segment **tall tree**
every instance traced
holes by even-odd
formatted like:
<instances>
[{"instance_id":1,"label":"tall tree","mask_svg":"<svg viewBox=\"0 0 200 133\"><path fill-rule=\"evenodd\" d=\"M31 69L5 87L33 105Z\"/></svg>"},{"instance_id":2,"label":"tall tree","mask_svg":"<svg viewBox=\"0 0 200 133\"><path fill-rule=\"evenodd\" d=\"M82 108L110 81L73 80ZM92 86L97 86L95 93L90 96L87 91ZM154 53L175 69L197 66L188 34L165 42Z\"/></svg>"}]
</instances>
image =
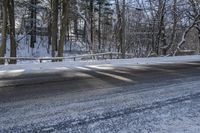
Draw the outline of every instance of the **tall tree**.
<instances>
[{"instance_id":1,"label":"tall tree","mask_svg":"<svg viewBox=\"0 0 200 133\"><path fill-rule=\"evenodd\" d=\"M171 38L168 45L164 46L162 50L163 51L163 55L166 55L168 51L168 50L172 48L173 45L174 47L175 39L176 32L178 19L177 4L177 0L173 0L173 7L172 11L173 15L173 26L171 36Z\"/></svg>"},{"instance_id":2,"label":"tall tree","mask_svg":"<svg viewBox=\"0 0 200 133\"><path fill-rule=\"evenodd\" d=\"M7 11L8 4L8 0L4 0L3 3L3 18L2 33L2 37L0 49L0 57L4 57L6 51L6 47L7 33L7 24L8 16L7 18L8 12L7 14L8 9ZM0 64L4 64L6 62L4 60L0 60Z\"/></svg>"},{"instance_id":3,"label":"tall tree","mask_svg":"<svg viewBox=\"0 0 200 133\"><path fill-rule=\"evenodd\" d=\"M99 6L99 10L98 15L99 13L98 26L98 38L99 46L98 47L100 52L101 48L101 18L102 14L101 16L102 12L102 7L103 1L101 0L98 1Z\"/></svg>"},{"instance_id":4,"label":"tall tree","mask_svg":"<svg viewBox=\"0 0 200 133\"><path fill-rule=\"evenodd\" d=\"M8 10L9 20L9 24L10 40L10 49L11 47L10 52L10 57L16 57L16 46L17 48L15 37L15 15L14 6L15 8L14 4L14 0L9 0L8 5ZM16 60L10 60L10 62L8 63L12 64L16 64Z\"/></svg>"},{"instance_id":5,"label":"tall tree","mask_svg":"<svg viewBox=\"0 0 200 133\"><path fill-rule=\"evenodd\" d=\"M94 19L93 21L94 17L93 19L94 15L93 17L94 13L94 0L90 0L90 28L91 26L90 31L90 36L91 40L90 44L91 42L90 47L90 51L92 55L94 51Z\"/></svg>"},{"instance_id":6,"label":"tall tree","mask_svg":"<svg viewBox=\"0 0 200 133\"><path fill-rule=\"evenodd\" d=\"M117 19L117 27L118 29L116 34L118 35L115 37L120 38L116 40L119 40L119 44L120 48L118 50L120 49L121 50L122 58L125 58L126 46L125 47L126 39L125 41L126 37L125 33L126 23L125 11L126 7L126 2L127 1L123 0L122 4L122 8L120 8L119 0L115 0L116 7Z\"/></svg>"},{"instance_id":7,"label":"tall tree","mask_svg":"<svg viewBox=\"0 0 200 133\"><path fill-rule=\"evenodd\" d=\"M159 3L158 8L157 14L158 22L158 32L156 38L156 45L154 53L155 52L158 56L160 52L161 41L165 47L166 46L165 33L165 26L164 22L165 12L166 4L166 0L159 0L158 3Z\"/></svg>"},{"instance_id":8,"label":"tall tree","mask_svg":"<svg viewBox=\"0 0 200 133\"><path fill-rule=\"evenodd\" d=\"M126 0L123 0L122 11L122 25L120 26L122 26L121 30L122 34L122 38L121 47L122 58L125 58L126 48L126 29L125 31L126 27L126 19L125 14L126 4Z\"/></svg>"},{"instance_id":9,"label":"tall tree","mask_svg":"<svg viewBox=\"0 0 200 133\"><path fill-rule=\"evenodd\" d=\"M52 18L51 18L52 20L51 27L52 25L51 30L52 35L51 33L52 40L51 38L52 44L52 57L55 57L56 55L57 48L58 42L57 43L58 37L58 8L59 4L58 0L51 0L52 13L50 14L52 14Z\"/></svg>"},{"instance_id":10,"label":"tall tree","mask_svg":"<svg viewBox=\"0 0 200 133\"><path fill-rule=\"evenodd\" d=\"M67 29L68 25L68 19L69 15L67 14L69 14L70 0L63 0L62 3L62 15L61 19L62 17L61 22L60 37L59 46L58 53L58 57L63 57L64 47L65 42L66 34L68 27Z\"/></svg>"},{"instance_id":11,"label":"tall tree","mask_svg":"<svg viewBox=\"0 0 200 133\"><path fill-rule=\"evenodd\" d=\"M33 48L34 48L34 46L36 42L36 23L37 19L36 21L37 17L36 19L37 15L36 8L37 0L31 0L30 4L31 3L30 9L31 15L31 41L30 39L31 43L30 41L30 47Z\"/></svg>"}]
</instances>

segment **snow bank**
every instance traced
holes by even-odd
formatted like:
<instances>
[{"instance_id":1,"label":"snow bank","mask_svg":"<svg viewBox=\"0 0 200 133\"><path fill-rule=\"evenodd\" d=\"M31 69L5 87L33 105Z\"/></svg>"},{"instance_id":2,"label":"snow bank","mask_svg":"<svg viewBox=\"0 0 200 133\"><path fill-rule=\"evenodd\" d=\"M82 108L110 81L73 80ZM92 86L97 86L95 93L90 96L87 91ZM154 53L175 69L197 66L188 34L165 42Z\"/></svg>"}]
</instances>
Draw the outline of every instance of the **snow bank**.
<instances>
[{"instance_id":1,"label":"snow bank","mask_svg":"<svg viewBox=\"0 0 200 133\"><path fill-rule=\"evenodd\" d=\"M160 57L144 58L124 59L103 60L99 61L95 60L85 61L76 61L68 60L63 62L59 62L51 63L53 62L41 63L42 64L36 63L23 64L11 65L4 65L0 66L0 74L17 73L36 73L55 72L64 70L81 69L85 70L98 69L112 69L116 67L123 67L133 65L143 65L152 64L150 65L157 64L168 64L188 62L196 61L200 61L200 55L196 55L192 56L186 56L166 57Z\"/></svg>"}]
</instances>

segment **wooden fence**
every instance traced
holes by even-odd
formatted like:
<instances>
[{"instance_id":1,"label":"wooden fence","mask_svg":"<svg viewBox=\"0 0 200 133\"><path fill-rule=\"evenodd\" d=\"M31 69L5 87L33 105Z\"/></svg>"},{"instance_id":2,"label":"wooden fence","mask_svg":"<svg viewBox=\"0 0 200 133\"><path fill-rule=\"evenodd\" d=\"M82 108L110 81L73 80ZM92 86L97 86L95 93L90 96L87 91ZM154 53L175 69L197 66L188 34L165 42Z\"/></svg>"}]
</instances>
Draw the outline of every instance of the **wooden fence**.
<instances>
[{"instance_id":1,"label":"wooden fence","mask_svg":"<svg viewBox=\"0 0 200 133\"><path fill-rule=\"evenodd\" d=\"M97 60L104 59L120 59L121 57L121 53L115 52L106 52L108 53L104 53L90 54L80 55L65 57L0 57L0 60L4 60L8 62L11 60L23 61L26 60L33 61L37 61L41 63L44 61L60 61L64 60L71 59L75 61L78 59L83 60L93 59ZM130 54L126 54L127 58L133 57L134 56Z\"/></svg>"}]
</instances>

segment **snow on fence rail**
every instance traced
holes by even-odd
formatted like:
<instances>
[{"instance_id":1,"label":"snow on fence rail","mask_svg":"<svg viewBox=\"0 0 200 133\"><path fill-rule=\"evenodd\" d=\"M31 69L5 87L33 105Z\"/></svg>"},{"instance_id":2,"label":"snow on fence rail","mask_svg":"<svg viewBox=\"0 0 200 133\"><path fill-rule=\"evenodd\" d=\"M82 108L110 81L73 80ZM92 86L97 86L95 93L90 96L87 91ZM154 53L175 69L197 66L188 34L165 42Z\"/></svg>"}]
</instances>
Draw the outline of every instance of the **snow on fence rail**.
<instances>
[{"instance_id":1,"label":"snow on fence rail","mask_svg":"<svg viewBox=\"0 0 200 133\"><path fill-rule=\"evenodd\" d=\"M96 59L98 60L101 55L103 59L108 59L104 57L107 56L109 56L110 59L113 59L114 54L117 58L120 58L121 54L122 53L114 52L108 52L106 53L101 53L93 54L79 55L75 56L63 57L37 57L39 58L35 57L0 57L0 60L4 60L8 62L11 60L34 60L39 62L42 63L42 61L49 60L53 61L54 60L58 60L73 59L75 62L76 60L77 59L82 59L86 58L84 59L91 58ZM129 57L133 55L127 54L128 57L129 55Z\"/></svg>"}]
</instances>

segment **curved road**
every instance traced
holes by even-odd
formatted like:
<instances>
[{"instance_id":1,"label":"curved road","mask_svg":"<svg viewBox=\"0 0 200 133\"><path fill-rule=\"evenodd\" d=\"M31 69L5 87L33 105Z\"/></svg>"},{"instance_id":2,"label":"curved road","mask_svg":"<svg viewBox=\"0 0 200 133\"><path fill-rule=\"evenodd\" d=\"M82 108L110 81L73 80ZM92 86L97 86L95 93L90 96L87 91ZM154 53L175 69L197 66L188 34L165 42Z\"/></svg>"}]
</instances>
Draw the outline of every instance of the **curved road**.
<instances>
[{"instance_id":1,"label":"curved road","mask_svg":"<svg viewBox=\"0 0 200 133\"><path fill-rule=\"evenodd\" d=\"M0 132L75 132L106 132L133 132L138 133L153 132L151 133L159 132L163 133L174 132L200 132L200 62L189 62L191 63L154 65L145 65L118 67L108 70L93 68L88 68L50 73L15 75L0 75Z\"/></svg>"}]
</instances>

